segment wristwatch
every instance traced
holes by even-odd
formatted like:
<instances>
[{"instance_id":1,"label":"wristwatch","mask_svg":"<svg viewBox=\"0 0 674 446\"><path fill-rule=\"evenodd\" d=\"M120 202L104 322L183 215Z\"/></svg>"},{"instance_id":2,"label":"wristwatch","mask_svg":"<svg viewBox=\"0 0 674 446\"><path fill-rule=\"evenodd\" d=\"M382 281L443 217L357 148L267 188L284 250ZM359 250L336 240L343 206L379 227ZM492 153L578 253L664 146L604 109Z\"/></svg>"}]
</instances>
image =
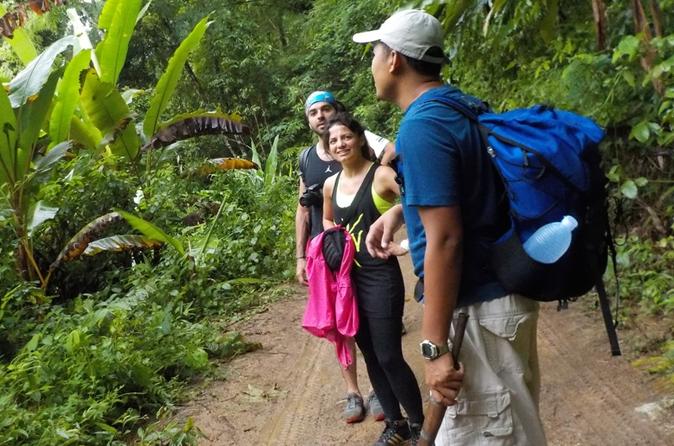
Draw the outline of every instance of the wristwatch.
<instances>
[{"instance_id":1,"label":"wristwatch","mask_svg":"<svg viewBox=\"0 0 674 446\"><path fill-rule=\"evenodd\" d=\"M444 343L438 345L433 342L429 340L423 340L420 344L420 348L422 356L427 360L433 360L449 352L449 348L448 344Z\"/></svg>"}]
</instances>

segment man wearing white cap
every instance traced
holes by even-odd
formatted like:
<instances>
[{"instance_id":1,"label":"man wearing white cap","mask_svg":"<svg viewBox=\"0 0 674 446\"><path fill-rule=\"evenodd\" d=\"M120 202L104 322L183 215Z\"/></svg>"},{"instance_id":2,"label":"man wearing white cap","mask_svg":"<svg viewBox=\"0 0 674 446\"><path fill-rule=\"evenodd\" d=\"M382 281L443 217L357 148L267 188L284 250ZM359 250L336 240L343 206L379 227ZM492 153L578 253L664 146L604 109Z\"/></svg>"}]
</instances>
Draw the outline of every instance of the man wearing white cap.
<instances>
[{"instance_id":1,"label":"man wearing white cap","mask_svg":"<svg viewBox=\"0 0 674 446\"><path fill-rule=\"evenodd\" d=\"M503 189L496 177L476 126L460 113L442 102L443 97L469 102L477 101L440 80L441 65L447 61L443 51L443 30L436 18L420 10L405 10L392 15L379 29L353 35L354 42L374 44L371 69L378 98L398 105L404 112L396 140L396 151L399 157L398 174L401 181L402 203L385 214L370 228L367 243L370 254L385 257L393 234L405 221L415 273L423 281L424 311L422 326L422 353L425 358L425 375L431 398L449 406L435 444L468 445L482 444L545 445L546 440L538 412L539 375L536 348L537 302L507 293L499 283L489 263L489 247L508 227L507 209L502 198ZM462 369L455 372L447 347L451 318L456 307L469 314L461 357Z\"/></svg>"}]
</instances>

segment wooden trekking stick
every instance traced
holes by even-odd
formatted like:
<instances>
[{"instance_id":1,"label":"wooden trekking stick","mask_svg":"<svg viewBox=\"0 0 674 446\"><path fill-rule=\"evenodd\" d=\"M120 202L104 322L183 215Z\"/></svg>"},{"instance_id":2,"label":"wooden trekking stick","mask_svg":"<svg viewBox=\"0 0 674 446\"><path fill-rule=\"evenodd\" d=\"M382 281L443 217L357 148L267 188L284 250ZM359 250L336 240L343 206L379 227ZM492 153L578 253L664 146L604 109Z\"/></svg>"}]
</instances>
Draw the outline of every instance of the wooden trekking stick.
<instances>
[{"instance_id":1,"label":"wooden trekking stick","mask_svg":"<svg viewBox=\"0 0 674 446\"><path fill-rule=\"evenodd\" d=\"M434 442L446 411L446 406L445 406L431 398L427 408L418 446L434 446ZM462 343L468 317L468 314L461 312L458 316L455 326L455 332L451 354L454 363L454 367L457 371L460 367L458 358Z\"/></svg>"}]
</instances>

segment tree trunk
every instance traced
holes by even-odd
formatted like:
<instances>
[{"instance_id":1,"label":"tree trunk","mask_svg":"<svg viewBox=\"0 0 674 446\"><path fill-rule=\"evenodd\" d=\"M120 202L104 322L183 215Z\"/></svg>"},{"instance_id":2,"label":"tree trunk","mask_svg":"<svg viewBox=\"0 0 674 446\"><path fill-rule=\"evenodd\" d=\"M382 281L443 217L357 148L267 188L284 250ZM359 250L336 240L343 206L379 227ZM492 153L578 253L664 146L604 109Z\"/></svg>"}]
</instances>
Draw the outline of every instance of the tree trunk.
<instances>
[{"instance_id":1,"label":"tree trunk","mask_svg":"<svg viewBox=\"0 0 674 446\"><path fill-rule=\"evenodd\" d=\"M606 49L606 8L605 4L603 0L592 0L592 7L596 30L596 35L597 47L598 51L602 51Z\"/></svg>"},{"instance_id":2,"label":"tree trunk","mask_svg":"<svg viewBox=\"0 0 674 446\"><path fill-rule=\"evenodd\" d=\"M652 70L656 57L656 52L651 43L653 36L645 12L642 1L640 0L632 0L632 6L634 18L635 34L641 34L646 51L644 55L641 59L641 66L646 72L650 72ZM664 93L664 85L661 79L653 79L652 82L654 88L658 95L662 96Z\"/></svg>"},{"instance_id":3,"label":"tree trunk","mask_svg":"<svg viewBox=\"0 0 674 446\"><path fill-rule=\"evenodd\" d=\"M657 0L650 0L649 5L650 3L650 11L653 18L653 22L655 34L658 37L663 37L664 34L662 22L663 20L662 12Z\"/></svg>"}]
</instances>

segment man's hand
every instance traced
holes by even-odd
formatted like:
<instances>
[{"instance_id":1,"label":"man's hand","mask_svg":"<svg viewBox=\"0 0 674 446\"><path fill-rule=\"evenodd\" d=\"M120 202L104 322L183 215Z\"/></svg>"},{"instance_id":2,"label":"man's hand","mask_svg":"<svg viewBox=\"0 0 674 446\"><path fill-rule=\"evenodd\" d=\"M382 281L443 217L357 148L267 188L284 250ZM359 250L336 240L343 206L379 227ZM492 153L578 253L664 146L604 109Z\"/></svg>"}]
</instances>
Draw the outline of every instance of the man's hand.
<instances>
[{"instance_id":1,"label":"man's hand","mask_svg":"<svg viewBox=\"0 0 674 446\"><path fill-rule=\"evenodd\" d=\"M308 283L306 273L306 259L302 258L298 258L296 266L296 279L301 285L308 286Z\"/></svg>"},{"instance_id":2,"label":"man's hand","mask_svg":"<svg viewBox=\"0 0 674 446\"><path fill-rule=\"evenodd\" d=\"M459 370L455 370L451 354L445 354L432 361L425 361L425 377L426 383L430 391L430 395L433 400L447 406L456 404L456 398L461 387L464 375L464 370L462 364Z\"/></svg>"},{"instance_id":3,"label":"man's hand","mask_svg":"<svg viewBox=\"0 0 674 446\"><path fill-rule=\"evenodd\" d=\"M403 225L402 205L396 205L390 209L377 219L370 227L366 240L366 246L368 251L371 256L379 258L386 259L391 255L397 255L389 249L394 234Z\"/></svg>"}]
</instances>

